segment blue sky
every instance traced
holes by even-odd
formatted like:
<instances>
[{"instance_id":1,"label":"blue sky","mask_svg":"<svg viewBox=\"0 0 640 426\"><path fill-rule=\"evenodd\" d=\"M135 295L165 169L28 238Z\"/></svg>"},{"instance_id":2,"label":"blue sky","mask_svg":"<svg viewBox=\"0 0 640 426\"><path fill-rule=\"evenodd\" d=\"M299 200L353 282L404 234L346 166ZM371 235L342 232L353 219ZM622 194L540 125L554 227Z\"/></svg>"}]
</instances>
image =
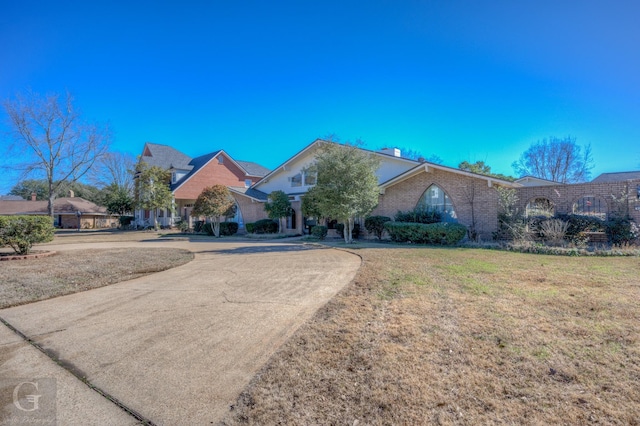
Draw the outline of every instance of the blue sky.
<instances>
[{"instance_id":1,"label":"blue sky","mask_svg":"<svg viewBox=\"0 0 640 426\"><path fill-rule=\"evenodd\" d=\"M361 139L372 149L395 145L442 157L446 165L455 166L462 161L485 161L497 173L514 174L511 165L532 143L550 136L575 136L579 145L591 144L595 164L592 177L606 171L640 170L640 48L639 2L629 1L341 1L208 1L204 2L135 1L121 2L0 0L0 99L28 89L41 93L70 91L86 119L108 123L114 132L113 149L139 155L145 141L170 145L194 157L222 148L237 159L256 161L272 169L318 137L336 133L343 141ZM6 178L0 182L0 193L7 192L14 182Z\"/></svg>"}]
</instances>

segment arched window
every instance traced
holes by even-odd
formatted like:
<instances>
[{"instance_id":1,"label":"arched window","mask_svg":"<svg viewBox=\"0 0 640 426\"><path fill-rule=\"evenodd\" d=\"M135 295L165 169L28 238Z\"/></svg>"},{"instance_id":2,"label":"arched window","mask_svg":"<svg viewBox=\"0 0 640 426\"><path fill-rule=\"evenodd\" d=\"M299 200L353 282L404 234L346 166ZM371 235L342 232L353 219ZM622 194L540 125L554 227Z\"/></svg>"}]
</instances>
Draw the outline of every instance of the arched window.
<instances>
[{"instance_id":1,"label":"arched window","mask_svg":"<svg viewBox=\"0 0 640 426\"><path fill-rule=\"evenodd\" d=\"M443 189L433 183L423 194L418 203L417 208L439 212L442 216L442 221L453 222L457 221L457 217L452 203L449 197Z\"/></svg>"},{"instance_id":2,"label":"arched window","mask_svg":"<svg viewBox=\"0 0 640 426\"><path fill-rule=\"evenodd\" d=\"M605 220L607 215L607 206L605 201L598 197L592 196L583 196L574 203L572 208L573 213L578 215L593 216Z\"/></svg>"},{"instance_id":3,"label":"arched window","mask_svg":"<svg viewBox=\"0 0 640 426\"><path fill-rule=\"evenodd\" d=\"M550 217L554 216L555 212L555 207L553 203L549 199L545 198L536 198L528 202L526 208L526 217L537 216L543 216Z\"/></svg>"}]
</instances>

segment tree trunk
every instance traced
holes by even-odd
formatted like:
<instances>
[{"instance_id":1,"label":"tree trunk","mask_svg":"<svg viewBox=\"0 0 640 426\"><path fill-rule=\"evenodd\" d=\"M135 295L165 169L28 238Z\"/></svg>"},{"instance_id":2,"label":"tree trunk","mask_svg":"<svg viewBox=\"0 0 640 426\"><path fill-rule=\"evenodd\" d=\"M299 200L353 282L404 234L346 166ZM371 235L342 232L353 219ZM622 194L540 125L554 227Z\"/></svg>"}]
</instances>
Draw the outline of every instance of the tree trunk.
<instances>
[{"instance_id":1,"label":"tree trunk","mask_svg":"<svg viewBox=\"0 0 640 426\"><path fill-rule=\"evenodd\" d=\"M48 210L49 214L53 221L54 215L54 205L55 195L53 189L53 183L52 179L49 179L48 184L49 188L48 201Z\"/></svg>"},{"instance_id":2,"label":"tree trunk","mask_svg":"<svg viewBox=\"0 0 640 426\"><path fill-rule=\"evenodd\" d=\"M214 236L218 238L220 237L220 222L219 218L213 218L212 216L211 220Z\"/></svg>"},{"instance_id":3,"label":"tree trunk","mask_svg":"<svg viewBox=\"0 0 640 426\"><path fill-rule=\"evenodd\" d=\"M353 242L352 232L353 228L354 220L351 216L345 222L344 231L344 235L345 243L349 244Z\"/></svg>"}]
</instances>

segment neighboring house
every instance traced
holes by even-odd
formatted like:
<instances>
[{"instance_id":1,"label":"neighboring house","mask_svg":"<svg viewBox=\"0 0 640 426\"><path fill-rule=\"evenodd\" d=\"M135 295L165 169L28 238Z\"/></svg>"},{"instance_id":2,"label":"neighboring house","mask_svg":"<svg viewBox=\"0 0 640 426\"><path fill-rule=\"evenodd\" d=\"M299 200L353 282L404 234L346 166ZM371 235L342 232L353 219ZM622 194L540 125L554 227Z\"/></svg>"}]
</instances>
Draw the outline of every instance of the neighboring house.
<instances>
[{"instance_id":1,"label":"neighboring house","mask_svg":"<svg viewBox=\"0 0 640 426\"><path fill-rule=\"evenodd\" d=\"M171 226L181 220L188 220L191 227L192 222L191 211L198 196L204 188L217 184L227 185L232 191L245 191L269 172L269 170L253 162L235 160L222 149L196 158L191 158L177 150L166 145L146 143L143 150L140 160L151 166L158 166L170 172L171 176L170 188L174 197L174 210L160 210L156 212L139 210L135 212L137 224L151 223L155 214L161 226ZM244 222L241 210L237 209L235 220L243 227Z\"/></svg>"},{"instance_id":2,"label":"neighboring house","mask_svg":"<svg viewBox=\"0 0 640 426\"><path fill-rule=\"evenodd\" d=\"M640 171L633 171L629 172L605 173L603 173L591 181L593 183L606 183L619 182L631 180L640 180Z\"/></svg>"},{"instance_id":3,"label":"neighboring house","mask_svg":"<svg viewBox=\"0 0 640 426\"><path fill-rule=\"evenodd\" d=\"M106 209L80 197L63 197L54 200L54 226L61 228L76 228L80 225L84 229L110 228L118 226L118 217L107 213ZM0 200L0 215L48 215L48 201L36 201L35 196L30 200Z\"/></svg>"},{"instance_id":4,"label":"neighboring house","mask_svg":"<svg viewBox=\"0 0 640 426\"><path fill-rule=\"evenodd\" d=\"M524 176L514 181L521 185L526 187L530 187L535 186L535 187L542 186L547 186L562 185L562 183L549 180L532 176Z\"/></svg>"}]
</instances>

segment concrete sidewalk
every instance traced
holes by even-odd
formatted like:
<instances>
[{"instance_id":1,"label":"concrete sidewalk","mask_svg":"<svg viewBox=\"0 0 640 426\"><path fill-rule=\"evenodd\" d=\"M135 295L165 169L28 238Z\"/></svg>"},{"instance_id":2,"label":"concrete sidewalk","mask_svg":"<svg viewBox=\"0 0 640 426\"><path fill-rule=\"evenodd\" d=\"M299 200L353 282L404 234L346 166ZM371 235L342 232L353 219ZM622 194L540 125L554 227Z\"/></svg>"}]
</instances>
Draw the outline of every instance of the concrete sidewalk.
<instances>
[{"instance_id":1,"label":"concrete sidewalk","mask_svg":"<svg viewBox=\"0 0 640 426\"><path fill-rule=\"evenodd\" d=\"M353 278L360 264L359 257L342 251L298 244L265 242L175 242L124 243L130 245L186 248L196 253L195 260L178 268L119 284L0 311L1 317L45 349L69 369L146 419L157 424L210 424L219 420L249 381L284 341L319 308ZM56 377L58 381L58 424L131 424L137 421L67 372L1 325L0 342L0 377ZM110 244L65 245L53 249L107 248Z\"/></svg>"}]
</instances>

